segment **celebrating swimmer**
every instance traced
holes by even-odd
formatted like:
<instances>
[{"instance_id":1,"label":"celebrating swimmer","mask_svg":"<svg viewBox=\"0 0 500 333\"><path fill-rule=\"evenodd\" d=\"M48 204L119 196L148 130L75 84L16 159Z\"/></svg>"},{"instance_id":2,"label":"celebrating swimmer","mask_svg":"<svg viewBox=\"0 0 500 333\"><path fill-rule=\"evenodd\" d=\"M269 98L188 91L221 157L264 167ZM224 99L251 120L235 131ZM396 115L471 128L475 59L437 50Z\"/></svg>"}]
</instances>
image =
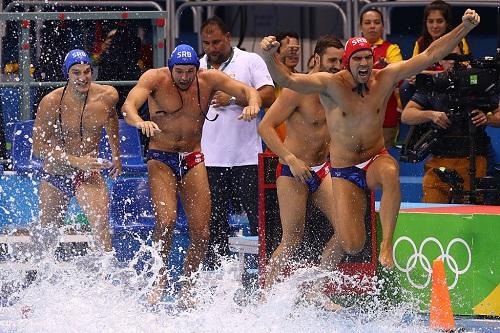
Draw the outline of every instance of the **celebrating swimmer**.
<instances>
[{"instance_id":1,"label":"celebrating swimmer","mask_svg":"<svg viewBox=\"0 0 500 333\"><path fill-rule=\"evenodd\" d=\"M217 70L199 70L199 60L195 51L191 46L183 44L176 47L168 61L168 67L149 70L142 75L137 84L130 92L122 109L127 123L138 128L150 138L149 149L147 155L149 180L156 219L153 241L167 265L177 213L177 191L179 191L188 222L191 242L184 262L183 273L187 277L197 270L205 255L209 238L209 220L211 208L207 174L201 149L201 138L204 121L217 121L217 117L207 118L207 111L213 95L216 91L222 91L241 100L246 100L248 104L238 118L244 120L251 120L257 116L261 105L261 100L257 91ZM154 287L148 296L148 301L153 304L159 301L167 284L167 277L163 266ZM138 114L138 110L147 100L151 121L144 121ZM190 302L189 295L190 283L185 282L181 289L181 301Z\"/></svg>"},{"instance_id":2,"label":"celebrating swimmer","mask_svg":"<svg viewBox=\"0 0 500 333\"><path fill-rule=\"evenodd\" d=\"M108 193L106 184L101 171L105 169L111 169L110 175L115 178L120 174L122 168L119 156L118 117L115 108L118 97L116 89L110 86L92 83L92 73L91 60L85 51L76 49L70 51L66 56L62 67L63 75L67 80L66 86L56 89L44 96L39 105L33 129L33 153L44 161L39 194L41 227L47 229L55 236L55 227L63 226L65 217L71 198L75 197L89 221L99 247L109 253L112 249L108 220ZM112 161L103 161L98 158L98 149L104 127L108 136L112 153Z\"/></svg>"},{"instance_id":3,"label":"celebrating swimmer","mask_svg":"<svg viewBox=\"0 0 500 333\"><path fill-rule=\"evenodd\" d=\"M264 58L274 80L284 87L303 93L318 93L325 110L331 139L330 150L333 197L334 219L344 250L351 255L363 250L366 239L364 222L366 202L366 191L382 188L380 215L383 235L380 248L379 261L384 266L391 269L394 265L392 240L400 204L399 168L397 163L384 149L383 124L386 105L396 83L405 78L415 75L451 52L464 36L479 24L480 16L473 10L467 9L462 19L462 23L453 30L435 41L422 53L410 60L390 64L382 70L373 69L373 51L365 38L357 37L349 39L346 44L343 62L345 69L335 74L320 72L309 75L292 73L274 56L279 45L274 36L265 37L261 42Z\"/></svg>"},{"instance_id":4,"label":"celebrating swimmer","mask_svg":"<svg viewBox=\"0 0 500 333\"><path fill-rule=\"evenodd\" d=\"M265 287L270 288L288 263L294 253L300 245L304 234L307 199L310 195L315 204L327 216L334 228L332 201L332 189L328 157L330 139L324 109L320 102L319 94L301 94L289 89L283 89L281 94L266 113L259 126L258 132L270 149L280 157L276 177L277 190L283 234L280 244L273 254L266 272ZM341 61L344 50L341 41L329 34L318 39L314 52L315 65L310 74L320 71L334 73L341 71ZM341 260L343 253L336 233L327 244L322 254L321 267L332 269ZM274 128L286 120L287 134L283 143Z\"/></svg>"}]
</instances>

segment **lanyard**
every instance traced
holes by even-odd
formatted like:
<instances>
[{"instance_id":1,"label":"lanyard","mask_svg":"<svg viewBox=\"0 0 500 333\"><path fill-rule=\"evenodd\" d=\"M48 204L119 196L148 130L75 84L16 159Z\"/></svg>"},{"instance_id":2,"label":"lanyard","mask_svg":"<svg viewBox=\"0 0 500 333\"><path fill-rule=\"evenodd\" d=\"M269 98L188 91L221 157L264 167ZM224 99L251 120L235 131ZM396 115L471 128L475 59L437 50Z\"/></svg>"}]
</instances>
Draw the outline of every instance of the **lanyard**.
<instances>
[{"instance_id":1,"label":"lanyard","mask_svg":"<svg viewBox=\"0 0 500 333\"><path fill-rule=\"evenodd\" d=\"M234 54L234 48L231 48L231 52L229 58L224 62L223 62L219 68L220 71L224 71L224 69L228 66L232 59ZM212 67L208 61L208 55L207 57L207 69L212 69Z\"/></svg>"},{"instance_id":2,"label":"lanyard","mask_svg":"<svg viewBox=\"0 0 500 333\"><path fill-rule=\"evenodd\" d=\"M59 107L57 110L58 114L58 118L59 124L61 128L61 140L63 144L65 144L64 133L63 135L62 118L62 110L61 112L63 98L65 94L67 88L68 82L67 82L63 90L59 103ZM83 142L83 121L84 113L87 102L88 96L90 91L90 87L89 90L85 96L85 98L80 118L80 142Z\"/></svg>"}]
</instances>

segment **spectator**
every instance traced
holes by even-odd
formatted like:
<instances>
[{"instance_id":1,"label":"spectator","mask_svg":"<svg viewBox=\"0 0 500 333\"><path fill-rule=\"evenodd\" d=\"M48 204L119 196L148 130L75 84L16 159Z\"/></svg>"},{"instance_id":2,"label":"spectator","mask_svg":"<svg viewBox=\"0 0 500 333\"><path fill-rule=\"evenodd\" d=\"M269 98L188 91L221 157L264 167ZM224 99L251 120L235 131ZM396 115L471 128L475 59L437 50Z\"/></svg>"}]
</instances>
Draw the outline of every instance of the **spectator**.
<instances>
[{"instance_id":1,"label":"spectator","mask_svg":"<svg viewBox=\"0 0 500 333\"><path fill-rule=\"evenodd\" d=\"M435 0L425 7L422 26L422 33L415 43L413 53L413 57L421 53L435 40L452 30L452 6L441 0ZM415 77L404 81L400 88L400 95L403 108L411 98L415 90L414 83ZM465 37L460 41L459 47L462 54L470 54L469 46ZM424 73L432 74L443 71L443 69L439 63L435 63L427 69Z\"/></svg>"},{"instance_id":2,"label":"spectator","mask_svg":"<svg viewBox=\"0 0 500 333\"><path fill-rule=\"evenodd\" d=\"M92 54L92 60L94 64L98 66L100 64L101 60L103 54L107 52L107 51L111 45L111 43L117 31L117 29L111 29L107 34L105 38L100 45L100 50ZM100 43L101 39L99 42Z\"/></svg>"},{"instance_id":3,"label":"spectator","mask_svg":"<svg viewBox=\"0 0 500 333\"><path fill-rule=\"evenodd\" d=\"M207 267L214 268L218 263L218 255L229 255L229 246L228 248L230 203L238 199L248 217L251 235L257 235L258 217L258 154L262 152L262 143L257 133L258 121L254 119L248 122L240 122L237 118L246 102L240 100L221 92L215 92L207 116L211 120L218 114L218 119L214 121L206 121L203 127L203 134L201 142L208 174L212 204L212 212L210 222L210 243L207 256ZM223 21L217 17L212 17L203 23L201 29L202 42L205 54L200 61L200 68L215 68L240 81L257 89L261 97L263 107L269 107L274 100L273 82L265 64L261 57L256 54L244 51L231 46L231 35Z\"/></svg>"},{"instance_id":4,"label":"spectator","mask_svg":"<svg viewBox=\"0 0 500 333\"><path fill-rule=\"evenodd\" d=\"M417 91L405 108L402 114L402 121L407 124L412 125L431 123L441 129L440 138L431 149L432 156L425 164L425 172L423 180L423 196L422 201L428 203L451 203L451 186L440 179L434 169L442 167L455 170L464 180L464 190L469 192L470 188L469 166L470 162L470 135L468 114L459 113L460 115L452 118L448 113L450 105L449 94ZM485 125L499 126L498 107L493 111L476 109L469 113L475 127L474 136L476 160L476 177L485 177L487 169L487 157L490 146L490 139L485 131ZM440 67L447 71L453 67L453 60L444 60L439 63ZM490 103L498 106L498 96ZM461 53L460 47L455 47L455 53Z\"/></svg>"}]
</instances>

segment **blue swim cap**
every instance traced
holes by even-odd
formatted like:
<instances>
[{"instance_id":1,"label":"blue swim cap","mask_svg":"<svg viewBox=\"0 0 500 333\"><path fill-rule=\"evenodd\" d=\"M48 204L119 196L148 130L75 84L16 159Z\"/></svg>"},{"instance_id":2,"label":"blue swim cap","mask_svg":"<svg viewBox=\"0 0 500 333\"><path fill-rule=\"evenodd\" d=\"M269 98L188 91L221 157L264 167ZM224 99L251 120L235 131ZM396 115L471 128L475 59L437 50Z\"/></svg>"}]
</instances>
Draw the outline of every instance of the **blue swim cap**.
<instances>
[{"instance_id":1,"label":"blue swim cap","mask_svg":"<svg viewBox=\"0 0 500 333\"><path fill-rule=\"evenodd\" d=\"M63 77L68 80L68 76L69 70L73 65L78 64L91 64L91 60L87 53L84 51L79 49L76 49L69 51L65 57L64 62L62 67Z\"/></svg>"},{"instance_id":2,"label":"blue swim cap","mask_svg":"<svg viewBox=\"0 0 500 333\"><path fill-rule=\"evenodd\" d=\"M198 69L200 65L199 59L197 55L195 50L190 45L184 44L179 44L173 51L168 61L168 66L171 71L175 65L194 65Z\"/></svg>"}]
</instances>

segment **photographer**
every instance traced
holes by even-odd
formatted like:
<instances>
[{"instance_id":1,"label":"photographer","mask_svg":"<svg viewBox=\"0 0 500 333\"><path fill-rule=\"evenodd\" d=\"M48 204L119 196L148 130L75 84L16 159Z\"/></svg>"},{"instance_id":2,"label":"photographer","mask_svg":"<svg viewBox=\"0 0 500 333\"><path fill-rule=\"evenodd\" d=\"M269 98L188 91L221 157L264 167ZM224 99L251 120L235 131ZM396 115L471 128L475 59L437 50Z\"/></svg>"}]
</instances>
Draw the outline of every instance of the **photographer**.
<instances>
[{"instance_id":1,"label":"photographer","mask_svg":"<svg viewBox=\"0 0 500 333\"><path fill-rule=\"evenodd\" d=\"M464 114L452 116L450 112L450 95L446 93L422 91L417 90L403 111L402 116L402 122L411 125L417 125L432 122L434 126L440 129L441 134L431 150L432 157L425 164L425 173L423 179L423 202L432 203L450 203L452 194L450 185L442 181L435 172L435 168L443 168L455 170L464 180L463 186L464 191L470 191L470 178L469 174L470 164L470 142L469 117L475 127L473 132L475 147L476 177L482 177L486 176L488 152L490 148L490 139L484 130L486 125L500 127L500 117L498 103L498 96L495 97L497 107L494 111L476 109ZM445 70L444 75L452 70L454 64L454 60L441 60L441 64ZM453 52L460 52L458 46Z\"/></svg>"}]
</instances>

